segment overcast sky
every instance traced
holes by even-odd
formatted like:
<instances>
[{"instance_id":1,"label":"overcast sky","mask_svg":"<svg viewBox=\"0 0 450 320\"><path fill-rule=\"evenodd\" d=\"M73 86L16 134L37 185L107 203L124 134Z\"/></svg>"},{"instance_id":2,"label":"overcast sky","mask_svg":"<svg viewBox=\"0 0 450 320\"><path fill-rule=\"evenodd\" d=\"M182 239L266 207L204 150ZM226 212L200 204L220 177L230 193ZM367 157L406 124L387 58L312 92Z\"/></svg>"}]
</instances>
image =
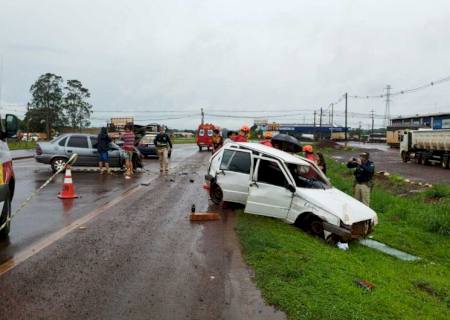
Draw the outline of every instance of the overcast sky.
<instances>
[{"instance_id":1,"label":"overcast sky","mask_svg":"<svg viewBox=\"0 0 450 320\"><path fill-rule=\"evenodd\" d=\"M107 117L133 115L141 121L181 116L179 112L167 113L155 112L165 110L186 110L195 118L160 120L172 127L193 128L198 124L200 106L210 113L247 116L287 114L270 120L286 122L312 121L313 109L326 108L346 91L351 95L381 94L385 85L390 84L394 91L417 86L450 75L450 0L421 1L411 0L341 0L282 1L148 0L110 1L105 0L0 0L0 54L3 58L2 97L3 111L23 110L30 98L29 87L42 73L51 72L68 79L79 79L91 92L94 109L93 124L104 124ZM395 97L391 105L391 115L450 111L450 82L417 93ZM377 114L384 114L385 105L383 99L365 100L349 99L349 111L368 114L372 107ZM245 122L252 124L252 119L206 118L225 127L237 127ZM336 122L341 125L344 120L337 115L344 110L344 103L336 106ZM356 127L360 119L365 128L371 120L351 118L349 124ZM311 110L289 114L286 110ZM136 114L137 110L154 112Z\"/></svg>"}]
</instances>

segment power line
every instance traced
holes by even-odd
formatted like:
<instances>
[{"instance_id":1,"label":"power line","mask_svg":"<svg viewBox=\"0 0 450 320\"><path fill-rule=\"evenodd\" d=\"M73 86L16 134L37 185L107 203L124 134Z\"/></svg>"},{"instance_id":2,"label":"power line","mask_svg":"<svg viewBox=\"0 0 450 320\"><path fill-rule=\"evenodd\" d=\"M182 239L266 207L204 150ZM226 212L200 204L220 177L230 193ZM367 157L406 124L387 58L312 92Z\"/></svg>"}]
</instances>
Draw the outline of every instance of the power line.
<instances>
[{"instance_id":1,"label":"power line","mask_svg":"<svg viewBox=\"0 0 450 320\"><path fill-rule=\"evenodd\" d=\"M390 96L394 96L406 94L416 92L430 87L450 81L450 76L434 81L432 81L426 84L413 88L401 90L394 92L390 92L389 94ZM353 95L349 96L349 97L357 99L365 99L380 98L384 98L388 96L388 92L384 94L376 95L368 95L364 96L360 95Z\"/></svg>"}]
</instances>

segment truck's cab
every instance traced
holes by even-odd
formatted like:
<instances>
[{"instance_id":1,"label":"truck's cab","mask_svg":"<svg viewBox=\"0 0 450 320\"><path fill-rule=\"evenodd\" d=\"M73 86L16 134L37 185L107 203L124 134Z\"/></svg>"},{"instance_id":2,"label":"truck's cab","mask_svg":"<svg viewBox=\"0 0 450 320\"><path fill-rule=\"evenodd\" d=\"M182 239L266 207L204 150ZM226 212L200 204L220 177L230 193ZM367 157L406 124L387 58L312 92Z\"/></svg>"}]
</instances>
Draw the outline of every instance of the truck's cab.
<instances>
[{"instance_id":1,"label":"truck's cab","mask_svg":"<svg viewBox=\"0 0 450 320\"><path fill-rule=\"evenodd\" d=\"M16 116L7 113L3 122L0 116L0 207L1 211L0 216L0 240L8 237L10 230L11 202L13 198L15 186L15 179L13 169L12 159L6 140L8 138L12 138L16 137L18 130L18 120Z\"/></svg>"}]
</instances>

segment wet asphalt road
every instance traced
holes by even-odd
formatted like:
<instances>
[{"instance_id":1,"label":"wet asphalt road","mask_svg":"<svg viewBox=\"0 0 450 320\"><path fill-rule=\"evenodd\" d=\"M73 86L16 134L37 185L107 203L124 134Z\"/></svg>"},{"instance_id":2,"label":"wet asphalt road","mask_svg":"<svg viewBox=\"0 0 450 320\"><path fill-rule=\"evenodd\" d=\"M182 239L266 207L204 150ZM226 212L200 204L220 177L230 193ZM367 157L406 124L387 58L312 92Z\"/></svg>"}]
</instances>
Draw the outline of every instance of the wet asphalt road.
<instances>
[{"instance_id":1,"label":"wet asphalt road","mask_svg":"<svg viewBox=\"0 0 450 320\"><path fill-rule=\"evenodd\" d=\"M146 182L159 173L159 161L155 159L144 159L146 172L136 173L135 178L131 180L125 180L119 171L113 176L101 175L96 171L89 173L87 168L77 167L72 170L75 189L80 198L71 200L59 200L56 195L61 190L63 175L57 177L30 202L13 220L9 241L0 242L0 264L14 256L14 253L20 251L29 245L79 218L88 212L106 203L142 182ZM38 163L33 159L14 160L14 168L16 176L16 189L13 201L13 212L33 191L41 186L52 174L50 166ZM198 151L194 145L177 145L170 163L172 168L176 167L186 159Z\"/></svg>"},{"instance_id":2,"label":"wet asphalt road","mask_svg":"<svg viewBox=\"0 0 450 320\"><path fill-rule=\"evenodd\" d=\"M156 173L138 179L151 182L149 186L139 186L121 196L125 189L133 188L139 181L126 181L121 177L102 177L93 173L75 173L76 189L83 197L66 210L55 196L61 183L54 183L45 194L41 194L30 209L15 220L10 243L0 249L1 255L20 256L25 252L27 259L0 276L0 319L284 319L285 315L265 305L251 279L250 272L242 261L239 245L233 229L233 211L225 211L209 204L207 193L201 188L209 154L197 152L195 146L176 146L180 153L174 151L171 174L167 177L157 174L157 160L147 166ZM221 221L191 223L187 217L194 202L198 211L215 211L221 214ZM35 187L48 176L47 167L28 168L25 160L22 174L27 176L32 173L37 181L29 183L28 189ZM49 236L52 232L70 227L76 219L89 217L93 209L97 209L92 219L58 236Z\"/></svg>"},{"instance_id":3,"label":"wet asphalt road","mask_svg":"<svg viewBox=\"0 0 450 320\"><path fill-rule=\"evenodd\" d=\"M371 159L375 164L376 171L386 171L392 174L396 174L414 181L435 184L437 183L446 184L450 183L450 170L441 168L440 164L432 165L420 165L412 161L407 163L403 163L400 157L400 150L395 148L390 148L384 145L359 144L355 143L352 146L367 150L370 154ZM340 162L347 162L350 157L357 156L357 152L352 152L340 150L333 150L332 155Z\"/></svg>"}]
</instances>

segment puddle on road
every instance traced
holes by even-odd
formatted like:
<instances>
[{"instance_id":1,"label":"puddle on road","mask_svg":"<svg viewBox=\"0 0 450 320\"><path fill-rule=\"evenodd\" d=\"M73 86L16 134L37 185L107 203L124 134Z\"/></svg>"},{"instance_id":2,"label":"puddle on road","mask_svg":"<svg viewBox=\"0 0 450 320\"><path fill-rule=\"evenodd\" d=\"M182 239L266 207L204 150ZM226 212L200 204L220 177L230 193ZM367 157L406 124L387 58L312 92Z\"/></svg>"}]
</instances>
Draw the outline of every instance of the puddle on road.
<instances>
[{"instance_id":1,"label":"puddle on road","mask_svg":"<svg viewBox=\"0 0 450 320\"><path fill-rule=\"evenodd\" d=\"M415 256L396 249L388 246L380 242L374 240L368 239L363 239L358 242L365 246L375 249L392 256L405 261L415 261L420 259L420 257Z\"/></svg>"}]
</instances>

